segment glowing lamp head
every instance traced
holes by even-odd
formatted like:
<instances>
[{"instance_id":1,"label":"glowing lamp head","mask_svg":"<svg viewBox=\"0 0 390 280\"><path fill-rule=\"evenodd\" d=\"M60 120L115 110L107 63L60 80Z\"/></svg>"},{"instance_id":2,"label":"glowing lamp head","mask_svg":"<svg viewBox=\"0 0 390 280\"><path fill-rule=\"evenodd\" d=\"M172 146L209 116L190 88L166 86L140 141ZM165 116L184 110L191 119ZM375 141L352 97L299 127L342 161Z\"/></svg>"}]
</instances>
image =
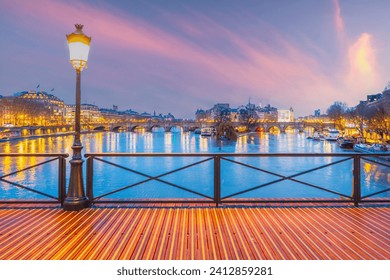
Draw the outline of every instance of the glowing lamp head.
<instances>
[{"instance_id":1,"label":"glowing lamp head","mask_svg":"<svg viewBox=\"0 0 390 280\"><path fill-rule=\"evenodd\" d=\"M68 43L70 56L70 61L73 67L77 70L82 71L87 65L88 56L90 47L91 37L86 36L82 31L83 25L79 24L75 24L76 30L72 34L66 35Z\"/></svg>"}]
</instances>

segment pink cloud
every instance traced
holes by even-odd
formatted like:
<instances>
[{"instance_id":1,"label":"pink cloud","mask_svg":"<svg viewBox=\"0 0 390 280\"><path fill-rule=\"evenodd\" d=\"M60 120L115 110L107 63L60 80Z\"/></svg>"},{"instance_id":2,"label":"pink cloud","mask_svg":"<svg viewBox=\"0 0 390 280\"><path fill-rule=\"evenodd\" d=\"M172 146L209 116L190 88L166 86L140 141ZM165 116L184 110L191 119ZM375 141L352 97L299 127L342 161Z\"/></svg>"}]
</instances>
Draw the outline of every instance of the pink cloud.
<instances>
[{"instance_id":1,"label":"pink cloud","mask_svg":"<svg viewBox=\"0 0 390 280\"><path fill-rule=\"evenodd\" d=\"M341 14L341 8L339 0L333 0L334 10L334 20L336 32L340 40L343 40L345 35L344 33L345 31L344 20Z\"/></svg>"},{"instance_id":2,"label":"pink cloud","mask_svg":"<svg viewBox=\"0 0 390 280\"><path fill-rule=\"evenodd\" d=\"M350 47L348 52L349 64L349 68L348 81L350 86L354 88L359 88L362 90L372 90L377 83L378 74L377 63L375 52L372 42L372 36L367 33L363 33Z\"/></svg>"},{"instance_id":3,"label":"pink cloud","mask_svg":"<svg viewBox=\"0 0 390 280\"><path fill-rule=\"evenodd\" d=\"M171 87L195 99L202 99L210 102L230 100L239 104L245 102L249 96L269 100L277 103L285 108L292 106L308 113L308 106L314 106L310 111L320 104L330 105L333 101L339 99L344 87L336 88L335 79L324 74L323 67L315 58L298 47L270 25L263 23L260 27L274 39L272 44L261 39L258 34L236 34L210 18L194 12L190 14L191 21L179 16L171 15L169 20L190 37L188 38L169 32L151 22L136 17L114 8L107 7L103 9L96 6L80 3L71 3L56 1L26 1L5 1L5 7L27 23L31 20L31 32L38 32L34 29L38 24L42 29L38 31L49 35L55 30L61 33L65 42L65 33L73 32L73 23L84 23L85 32L92 37L92 51L97 53L113 63L106 63L96 55L96 63L101 63L93 71L105 79L95 79L94 84L122 93L130 86L128 80L138 86L147 83L157 82L167 88ZM335 19L337 33L345 32L339 2L335 0ZM365 37L351 51L351 62L358 54L360 49L370 51L370 39ZM210 41L220 39L232 47L237 54L233 55L220 49L218 44ZM138 70L132 69L133 65L151 63L155 60L156 67L149 66ZM162 69L164 61L171 72ZM359 63L355 64L350 68L359 69Z\"/></svg>"}]
</instances>

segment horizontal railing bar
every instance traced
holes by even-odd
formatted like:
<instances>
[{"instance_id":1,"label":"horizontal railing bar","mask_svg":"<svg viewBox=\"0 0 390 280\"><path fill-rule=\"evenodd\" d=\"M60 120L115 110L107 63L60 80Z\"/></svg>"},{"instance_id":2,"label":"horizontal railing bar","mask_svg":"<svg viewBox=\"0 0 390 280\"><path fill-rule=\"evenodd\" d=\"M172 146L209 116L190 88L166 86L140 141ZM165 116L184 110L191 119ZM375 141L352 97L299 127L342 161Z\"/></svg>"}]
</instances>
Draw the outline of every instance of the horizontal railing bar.
<instances>
[{"instance_id":1,"label":"horizontal railing bar","mask_svg":"<svg viewBox=\"0 0 390 280\"><path fill-rule=\"evenodd\" d=\"M37 167L56 160L59 158L57 157L34 165L33 165L23 169L18 170L8 174L1 176L0 175L0 179L2 179L12 175L14 175L21 172Z\"/></svg>"},{"instance_id":2,"label":"horizontal railing bar","mask_svg":"<svg viewBox=\"0 0 390 280\"><path fill-rule=\"evenodd\" d=\"M151 199L147 199L143 200L101 200L93 201L94 204L102 203L106 204L113 203L159 203L214 203L214 201L212 199L208 200L195 200L175 199L171 200Z\"/></svg>"},{"instance_id":3,"label":"horizontal railing bar","mask_svg":"<svg viewBox=\"0 0 390 280\"><path fill-rule=\"evenodd\" d=\"M31 157L62 157L66 158L69 157L69 154L65 153L47 153L49 154L41 153L0 153L0 157L18 157L22 156Z\"/></svg>"},{"instance_id":4,"label":"horizontal railing bar","mask_svg":"<svg viewBox=\"0 0 390 280\"><path fill-rule=\"evenodd\" d=\"M0 198L0 207L1 209L1 204L58 204L58 201L40 200L1 200Z\"/></svg>"},{"instance_id":5,"label":"horizontal railing bar","mask_svg":"<svg viewBox=\"0 0 390 280\"><path fill-rule=\"evenodd\" d=\"M211 157L215 156L228 157L351 157L356 155L361 157L366 156L374 157L381 156L389 156L389 154L383 153L377 153L373 154L367 153L250 153L246 154L242 153L237 154L235 153L87 153L83 156L88 157L93 156L97 156L104 157L102 156L113 157Z\"/></svg>"},{"instance_id":6,"label":"horizontal railing bar","mask_svg":"<svg viewBox=\"0 0 390 280\"><path fill-rule=\"evenodd\" d=\"M353 201L352 200L338 199L311 199L313 200L301 198L303 199L285 199L282 198L278 199L273 199L275 200L269 199L255 199L257 200L251 199L247 199L229 200L225 200L220 203L226 203L318 203L348 203L353 203Z\"/></svg>"}]
</instances>

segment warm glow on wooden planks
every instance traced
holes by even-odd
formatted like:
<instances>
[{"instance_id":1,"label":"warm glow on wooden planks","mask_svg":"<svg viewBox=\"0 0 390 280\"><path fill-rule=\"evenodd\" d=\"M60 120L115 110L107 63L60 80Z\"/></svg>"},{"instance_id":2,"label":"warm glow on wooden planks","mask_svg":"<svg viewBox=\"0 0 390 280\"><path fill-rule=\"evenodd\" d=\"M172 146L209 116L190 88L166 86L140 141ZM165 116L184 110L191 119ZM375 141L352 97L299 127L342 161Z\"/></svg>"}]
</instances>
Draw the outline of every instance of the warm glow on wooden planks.
<instances>
[{"instance_id":1,"label":"warm glow on wooden planks","mask_svg":"<svg viewBox=\"0 0 390 280\"><path fill-rule=\"evenodd\" d=\"M309 207L228 208L200 207L178 208L170 207L146 208L102 208L88 209L78 212L66 212L60 209L0 209L0 260L21 259L72 259L76 260L85 259L103 260L134 259L144 260L225 259L233 260L242 259L390 259L390 208L386 207Z\"/></svg>"}]
</instances>

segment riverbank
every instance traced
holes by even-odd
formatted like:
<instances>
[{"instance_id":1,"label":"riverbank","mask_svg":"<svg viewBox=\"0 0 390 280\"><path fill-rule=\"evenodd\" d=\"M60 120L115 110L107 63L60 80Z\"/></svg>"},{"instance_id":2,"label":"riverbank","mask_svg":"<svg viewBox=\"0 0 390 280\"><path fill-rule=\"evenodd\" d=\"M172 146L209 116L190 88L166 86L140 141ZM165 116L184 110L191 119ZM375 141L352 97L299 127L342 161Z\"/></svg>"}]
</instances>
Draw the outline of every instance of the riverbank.
<instances>
[{"instance_id":1,"label":"riverbank","mask_svg":"<svg viewBox=\"0 0 390 280\"><path fill-rule=\"evenodd\" d=\"M73 131L69 131L71 132L66 132L47 134L35 135L17 136L5 137L7 138L0 139L0 142L9 142L21 140L30 139L40 138L55 137L63 136L72 135L76 132ZM101 132L103 131L82 131L81 134L87 134L92 133Z\"/></svg>"}]
</instances>

